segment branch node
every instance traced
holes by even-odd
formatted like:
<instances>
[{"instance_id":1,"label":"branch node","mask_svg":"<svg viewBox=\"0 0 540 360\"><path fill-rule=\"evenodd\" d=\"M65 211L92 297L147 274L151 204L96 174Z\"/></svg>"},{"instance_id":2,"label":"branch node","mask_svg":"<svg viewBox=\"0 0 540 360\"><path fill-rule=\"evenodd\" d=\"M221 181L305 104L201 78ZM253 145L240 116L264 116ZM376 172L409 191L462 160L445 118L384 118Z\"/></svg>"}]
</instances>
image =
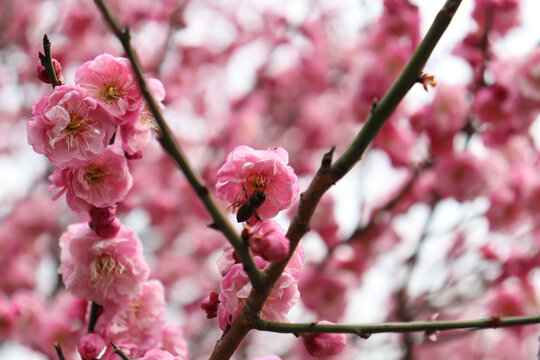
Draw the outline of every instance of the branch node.
<instances>
[{"instance_id":1,"label":"branch node","mask_svg":"<svg viewBox=\"0 0 540 360\"><path fill-rule=\"evenodd\" d=\"M501 324L502 323L501 318L499 315L495 315L497 316L492 316L486 323L486 325L492 328L498 328Z\"/></svg>"},{"instance_id":2,"label":"branch node","mask_svg":"<svg viewBox=\"0 0 540 360\"><path fill-rule=\"evenodd\" d=\"M332 147L328 152L324 154L321 163L321 171L329 171L331 167L333 154L335 150L335 146L332 146Z\"/></svg>"},{"instance_id":3,"label":"branch node","mask_svg":"<svg viewBox=\"0 0 540 360\"><path fill-rule=\"evenodd\" d=\"M359 337L366 340L370 338L371 337L371 333L364 332L360 332Z\"/></svg>"},{"instance_id":4,"label":"branch node","mask_svg":"<svg viewBox=\"0 0 540 360\"><path fill-rule=\"evenodd\" d=\"M373 114L377 108L378 104L378 99L376 98L375 97L372 101L372 103L370 108L370 112Z\"/></svg>"}]
</instances>

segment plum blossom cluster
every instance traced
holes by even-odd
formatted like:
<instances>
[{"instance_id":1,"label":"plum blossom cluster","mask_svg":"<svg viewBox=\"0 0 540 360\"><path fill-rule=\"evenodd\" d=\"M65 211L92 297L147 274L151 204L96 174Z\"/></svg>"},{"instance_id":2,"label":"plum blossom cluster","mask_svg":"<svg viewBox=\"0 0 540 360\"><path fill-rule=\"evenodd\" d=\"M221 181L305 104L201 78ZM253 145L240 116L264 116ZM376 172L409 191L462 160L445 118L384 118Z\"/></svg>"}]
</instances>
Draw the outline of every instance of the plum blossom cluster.
<instances>
[{"instance_id":1,"label":"plum blossom cluster","mask_svg":"<svg viewBox=\"0 0 540 360\"><path fill-rule=\"evenodd\" d=\"M298 180L292 168L288 164L289 157L287 151L279 146L265 150L256 150L247 146L237 146L227 157L226 161L217 172L216 195L221 199L229 202L236 212L237 222L247 222L242 235L252 251L257 266L262 270L271 262L281 261L289 255L289 242L285 235L285 231L278 222L271 219L281 211L288 209L296 199L299 191ZM202 307L207 313L208 318L217 316L221 329L226 330L235 321L251 291L252 286L242 264L236 256L232 248L226 248L218 261L218 267L222 277L219 294L213 292L202 302ZM282 322L287 321L287 314L299 298L298 282L302 269L304 257L303 248L300 244L295 250L287 266L275 284L260 314L264 319ZM332 355L339 354L345 345L344 340L342 346L338 347L329 345L334 351L313 350L313 354ZM329 344L333 341L322 337L320 341L324 344ZM313 348L312 341L305 341L307 349ZM341 340L345 338L345 334L339 334Z\"/></svg>"},{"instance_id":2,"label":"plum blossom cluster","mask_svg":"<svg viewBox=\"0 0 540 360\"><path fill-rule=\"evenodd\" d=\"M90 211L92 207L103 208L112 206L123 199L132 186L133 181L127 165L127 159L141 158L144 147L148 144L154 127L136 82L134 73L127 59L104 54L78 67L75 76L75 85L59 85L49 94L36 101L32 109L33 116L27 124L28 141L37 153L45 154L55 168L51 177L52 185L49 190L58 190L56 197L65 193L70 207L75 211ZM163 86L158 80L150 79L152 92L158 101L163 100L165 94Z\"/></svg>"},{"instance_id":3,"label":"plum blossom cluster","mask_svg":"<svg viewBox=\"0 0 540 360\"><path fill-rule=\"evenodd\" d=\"M270 219L274 217L281 211L290 207L297 197L299 190L298 181L293 169L288 164L288 152L280 147L263 150L256 150L247 146L237 146L227 157L225 164L218 170L216 188L217 197L229 202L237 213L237 221L247 223L242 235L254 254L255 262L260 269L264 269L270 262L283 260L289 253L289 242L285 235L285 230L275 221ZM222 276L219 295L210 295L202 305L209 317L217 315L220 326L224 331L233 322L242 308L251 290L251 284L247 275L231 248L227 248L218 261L218 267ZM295 252L285 271L280 277L272 291L262 313L263 318L285 322L287 313L298 300L299 294L297 285L303 262L303 251L300 247Z\"/></svg>"},{"instance_id":4,"label":"plum blossom cluster","mask_svg":"<svg viewBox=\"0 0 540 360\"><path fill-rule=\"evenodd\" d=\"M267 261L281 261L289 254L289 245L285 235L285 230L275 221L269 220L277 215L281 211L289 208L296 199L299 191L298 179L292 167L288 165L288 153L284 148L276 147L265 150L256 150L248 146L237 146L227 157L226 161L217 172L216 194L218 198L229 202L237 213L237 222L247 222L248 227L244 230L243 235L253 251Z\"/></svg>"},{"instance_id":5,"label":"plum blossom cluster","mask_svg":"<svg viewBox=\"0 0 540 360\"><path fill-rule=\"evenodd\" d=\"M66 288L73 296L88 301L87 311L88 333L78 339L77 351L83 360L118 358L110 344L114 341L128 356L147 359L166 359L179 360L187 358L187 346L180 327L166 324L165 288L159 280L149 280L150 269L143 255L142 243L134 232L117 218L117 204L123 200L132 187L133 181L127 160L142 158L142 150L151 138L154 127L138 87L132 67L127 59L104 54L78 67L75 76L75 85L59 85L48 95L36 101L33 107L33 116L27 125L28 141L38 153L46 155L54 168L50 180L49 191L56 191L55 200L65 193L68 206L75 212L88 212L91 221L69 225L60 238L60 261L59 272ZM164 88L158 80L150 79L151 89L159 102L165 97ZM60 74L61 68L59 62L54 62L56 71ZM40 78L47 80L41 71Z\"/></svg>"}]
</instances>

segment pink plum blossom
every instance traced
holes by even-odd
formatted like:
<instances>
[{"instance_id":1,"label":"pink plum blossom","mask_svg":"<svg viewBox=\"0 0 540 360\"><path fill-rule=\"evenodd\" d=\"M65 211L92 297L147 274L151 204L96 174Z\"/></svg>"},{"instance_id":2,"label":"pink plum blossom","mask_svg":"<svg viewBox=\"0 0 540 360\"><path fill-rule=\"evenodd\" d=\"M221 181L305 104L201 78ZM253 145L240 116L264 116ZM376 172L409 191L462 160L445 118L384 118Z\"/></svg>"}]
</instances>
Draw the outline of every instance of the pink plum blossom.
<instances>
[{"instance_id":1,"label":"pink plum blossom","mask_svg":"<svg viewBox=\"0 0 540 360\"><path fill-rule=\"evenodd\" d=\"M442 197L452 197L461 202L471 200L487 191L487 181L485 172L485 168L477 157L467 152L461 153L450 153L443 157L441 156L438 161L433 170L437 178L435 185L435 191Z\"/></svg>"},{"instance_id":2,"label":"pink plum blossom","mask_svg":"<svg viewBox=\"0 0 540 360\"><path fill-rule=\"evenodd\" d=\"M519 66L516 73L515 85L521 97L537 109L540 108L540 49L538 47L529 54Z\"/></svg>"},{"instance_id":3,"label":"pink plum blossom","mask_svg":"<svg viewBox=\"0 0 540 360\"><path fill-rule=\"evenodd\" d=\"M78 351L81 356L83 360L92 360L98 357L102 352L104 353L106 349L106 344L103 338L99 335L95 333L89 333L84 336L79 340L78 347Z\"/></svg>"},{"instance_id":4,"label":"pink plum blossom","mask_svg":"<svg viewBox=\"0 0 540 360\"><path fill-rule=\"evenodd\" d=\"M154 347L159 343L161 334L166 322L166 306L164 288L160 281L156 280L150 280L142 283L139 291L128 303L123 305L119 312L115 306L105 307L96 324L96 332L113 342L123 339L128 339L136 343L139 352L144 352Z\"/></svg>"},{"instance_id":5,"label":"pink plum blossom","mask_svg":"<svg viewBox=\"0 0 540 360\"><path fill-rule=\"evenodd\" d=\"M153 116L146 103L145 103L137 118L134 121L126 123L119 128L119 136L117 139L128 158L135 159L142 157L143 149L149 144L152 139L154 134L158 128L153 117ZM159 105L165 99L165 90L162 83L158 80L153 78L147 80L149 88L155 100Z\"/></svg>"},{"instance_id":6,"label":"pink plum blossom","mask_svg":"<svg viewBox=\"0 0 540 360\"><path fill-rule=\"evenodd\" d=\"M225 164L218 170L216 188L217 197L236 205L245 203L256 192L263 192L265 196L263 204L256 209L256 215L263 221L276 216L279 211L286 209L291 205L298 195L299 189L298 181L293 169L288 164L288 154L286 150L280 147L271 148L267 150L255 150L247 146L237 146L227 157Z\"/></svg>"},{"instance_id":7,"label":"pink plum blossom","mask_svg":"<svg viewBox=\"0 0 540 360\"><path fill-rule=\"evenodd\" d=\"M126 226L122 226L116 237L109 239L104 239L98 236L93 230L89 228L87 223L71 224L60 238L60 246L61 250L59 271L66 287L73 295L91 300L102 306L110 304L114 305L127 302L140 291L142 282L148 277L149 269L142 253L142 244L136 235Z\"/></svg>"},{"instance_id":8,"label":"pink plum blossom","mask_svg":"<svg viewBox=\"0 0 540 360\"><path fill-rule=\"evenodd\" d=\"M477 22L480 27L486 31L491 31L501 35L505 34L512 28L520 24L520 0L476 0L472 16Z\"/></svg>"},{"instance_id":9,"label":"pink plum blossom","mask_svg":"<svg viewBox=\"0 0 540 360\"><path fill-rule=\"evenodd\" d=\"M188 359L189 351L188 344L184 336L184 332L182 326L178 324L167 324L163 329L161 335L160 349L167 351L172 354L179 357Z\"/></svg>"},{"instance_id":10,"label":"pink plum blossom","mask_svg":"<svg viewBox=\"0 0 540 360\"><path fill-rule=\"evenodd\" d=\"M323 357L337 355L342 352L346 345L346 335L342 333L305 333L301 335L307 350L312 356ZM325 321L319 321L318 324L332 324L331 322Z\"/></svg>"},{"instance_id":11,"label":"pink plum blossom","mask_svg":"<svg viewBox=\"0 0 540 360\"><path fill-rule=\"evenodd\" d=\"M240 312L252 288L252 286L242 264L239 263L234 265L220 283L220 288L218 314L219 325L222 330L226 330L229 325L232 324ZM299 297L297 282L289 273L284 272L277 281L269 296L267 301L262 310L262 317L268 320L278 321L282 322L287 321L287 314L291 308L295 305Z\"/></svg>"},{"instance_id":12,"label":"pink plum blossom","mask_svg":"<svg viewBox=\"0 0 540 360\"><path fill-rule=\"evenodd\" d=\"M85 90L79 87L63 85L56 87L50 95L40 98L33 106L32 112L34 116L30 120L27 125L28 141L37 153L46 155L55 167L64 168L70 166L81 166L89 164L105 149L115 130L112 117L94 98L88 96Z\"/></svg>"},{"instance_id":13,"label":"pink plum blossom","mask_svg":"<svg viewBox=\"0 0 540 360\"><path fill-rule=\"evenodd\" d=\"M117 57L107 54L103 54L98 56L93 60L85 62L77 70L75 76L75 83L80 86L87 89L89 94L99 101L115 118L117 126L136 120L143 105L143 101L136 80L131 64L127 58Z\"/></svg>"},{"instance_id":14,"label":"pink plum blossom","mask_svg":"<svg viewBox=\"0 0 540 360\"><path fill-rule=\"evenodd\" d=\"M249 238L251 247L254 251L262 256L265 260L273 262L281 261L286 258L289 252L289 241L285 236L285 229L283 229L279 223L273 220L269 220L259 225Z\"/></svg>"},{"instance_id":15,"label":"pink plum blossom","mask_svg":"<svg viewBox=\"0 0 540 360\"><path fill-rule=\"evenodd\" d=\"M347 293L348 285L339 275L335 270L330 274L321 271L315 267L311 267L303 274L299 282L299 289L302 302L306 308L315 311L320 318L324 318L333 321L339 321L345 312L347 305Z\"/></svg>"},{"instance_id":16,"label":"pink plum blossom","mask_svg":"<svg viewBox=\"0 0 540 360\"><path fill-rule=\"evenodd\" d=\"M152 349L145 353L143 357L139 358L139 360L182 360L186 359L185 357L181 356L175 356L169 352L167 351L156 349Z\"/></svg>"},{"instance_id":17,"label":"pink plum blossom","mask_svg":"<svg viewBox=\"0 0 540 360\"><path fill-rule=\"evenodd\" d=\"M68 205L75 211L89 211L94 207L102 208L112 206L123 199L131 188L133 181L125 158L121 149L115 146L108 146L93 162L87 165L80 167L61 169L55 168L50 178L52 184L48 190L61 190L53 197L56 199L65 192Z\"/></svg>"}]
</instances>

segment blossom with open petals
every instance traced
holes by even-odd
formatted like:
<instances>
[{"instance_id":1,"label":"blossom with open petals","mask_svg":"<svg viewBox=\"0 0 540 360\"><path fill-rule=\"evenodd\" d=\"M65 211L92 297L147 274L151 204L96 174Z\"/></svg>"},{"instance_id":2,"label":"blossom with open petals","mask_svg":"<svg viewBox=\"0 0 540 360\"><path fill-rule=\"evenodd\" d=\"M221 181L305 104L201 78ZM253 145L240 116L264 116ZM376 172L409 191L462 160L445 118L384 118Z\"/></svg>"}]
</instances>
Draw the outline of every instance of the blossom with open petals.
<instances>
[{"instance_id":1,"label":"blossom with open petals","mask_svg":"<svg viewBox=\"0 0 540 360\"><path fill-rule=\"evenodd\" d=\"M299 192L298 180L292 167L288 166L288 154L286 150L280 147L271 148L267 150L255 150L248 146L238 146L229 154L225 163L218 171L217 175L216 192L218 198L228 201L232 204L245 204L251 196L257 192L264 192L264 202L256 210L257 217L262 221L272 218L277 215L279 211L286 209L293 203Z\"/></svg>"},{"instance_id":2,"label":"blossom with open petals","mask_svg":"<svg viewBox=\"0 0 540 360\"><path fill-rule=\"evenodd\" d=\"M32 110L33 116L28 123L27 127L28 141L36 152L47 156L53 165L60 168L65 168L69 166L77 166L86 165L95 159L105 149L115 130L113 119L109 113L93 98L87 95L85 90L76 86L57 86L52 93L39 99L33 106Z\"/></svg>"},{"instance_id":3,"label":"blossom with open petals","mask_svg":"<svg viewBox=\"0 0 540 360\"><path fill-rule=\"evenodd\" d=\"M62 169L55 168L52 175L49 178L52 183L48 190L59 190L54 199L58 198L65 192L68 205L75 211L90 211L93 207L102 208L113 206L118 202L124 199L133 184L133 180L128 168L127 161L121 149L115 146L109 146L91 163L87 165L79 167Z\"/></svg>"},{"instance_id":4,"label":"blossom with open petals","mask_svg":"<svg viewBox=\"0 0 540 360\"><path fill-rule=\"evenodd\" d=\"M221 290L219 296L218 317L220 328L224 331L234 321L240 312L251 291L252 286L242 264L240 263L234 265L220 283ZM261 312L262 317L268 320L283 322L288 321L287 314L292 307L296 304L299 298L299 294L297 282L291 274L284 272L277 281L270 294L266 303ZM262 263L257 264L260 268Z\"/></svg>"},{"instance_id":5,"label":"blossom with open petals","mask_svg":"<svg viewBox=\"0 0 540 360\"><path fill-rule=\"evenodd\" d=\"M67 289L75 296L85 298L95 302L100 305L114 305L128 301L140 291L142 282L148 278L149 268L143 256L143 250L141 242L133 231L126 226L122 226L114 238L104 239L100 237L85 223L71 224L60 238L60 245L61 251L59 272Z\"/></svg>"},{"instance_id":6,"label":"blossom with open petals","mask_svg":"<svg viewBox=\"0 0 540 360\"><path fill-rule=\"evenodd\" d=\"M127 58L117 57L107 54L103 54L98 56L93 60L85 62L77 70L75 76L75 83L80 86L88 90L88 93L99 101L115 118L117 126L134 120L138 117L144 103L141 96L131 64Z\"/></svg>"}]
</instances>

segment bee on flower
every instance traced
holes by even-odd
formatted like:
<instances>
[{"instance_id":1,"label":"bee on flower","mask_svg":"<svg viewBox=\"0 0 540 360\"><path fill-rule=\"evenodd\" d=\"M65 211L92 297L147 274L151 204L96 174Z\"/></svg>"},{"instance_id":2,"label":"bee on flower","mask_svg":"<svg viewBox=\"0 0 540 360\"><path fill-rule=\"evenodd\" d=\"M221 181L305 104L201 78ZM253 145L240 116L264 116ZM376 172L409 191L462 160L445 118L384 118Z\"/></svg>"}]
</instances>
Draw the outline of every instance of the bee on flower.
<instances>
[{"instance_id":1,"label":"bee on flower","mask_svg":"<svg viewBox=\"0 0 540 360\"><path fill-rule=\"evenodd\" d=\"M276 147L265 150L256 150L248 146L238 146L229 154L225 163L218 171L217 175L216 192L218 198L229 202L241 212L237 217L239 222L247 221L251 224L255 220L265 221L274 217L281 211L290 207L297 197L299 190L298 180L292 168L288 165L288 154L286 150L280 147Z\"/></svg>"}]
</instances>

